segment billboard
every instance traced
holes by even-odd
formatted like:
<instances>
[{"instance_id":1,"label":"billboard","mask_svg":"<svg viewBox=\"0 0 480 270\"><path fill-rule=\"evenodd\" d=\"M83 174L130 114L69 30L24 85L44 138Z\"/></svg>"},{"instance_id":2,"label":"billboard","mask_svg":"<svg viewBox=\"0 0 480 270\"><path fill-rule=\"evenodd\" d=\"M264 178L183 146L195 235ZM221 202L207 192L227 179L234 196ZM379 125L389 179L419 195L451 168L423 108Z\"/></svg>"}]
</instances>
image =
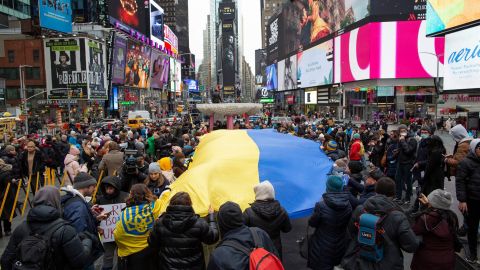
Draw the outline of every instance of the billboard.
<instances>
[{"instance_id":1,"label":"billboard","mask_svg":"<svg viewBox=\"0 0 480 270\"><path fill-rule=\"evenodd\" d=\"M445 55L444 90L471 89L480 88L480 68L480 61L478 48L478 35L480 31L480 26L479 26L450 34L446 36Z\"/></svg>"},{"instance_id":2,"label":"billboard","mask_svg":"<svg viewBox=\"0 0 480 270\"><path fill-rule=\"evenodd\" d=\"M65 33L72 33L72 13L71 0L59 0L55 1L47 0L38 0L40 25L42 28L46 28L57 31Z\"/></svg>"},{"instance_id":3,"label":"billboard","mask_svg":"<svg viewBox=\"0 0 480 270\"><path fill-rule=\"evenodd\" d=\"M371 15L374 16L377 21L388 20L425 20L426 16L427 4L427 0L382 0L380 1L370 1L370 5Z\"/></svg>"},{"instance_id":4,"label":"billboard","mask_svg":"<svg viewBox=\"0 0 480 270\"><path fill-rule=\"evenodd\" d=\"M106 48L104 43L93 40L87 40L88 54L87 62L88 66L88 87L89 99L108 100L107 90L106 65Z\"/></svg>"},{"instance_id":5,"label":"billboard","mask_svg":"<svg viewBox=\"0 0 480 270\"><path fill-rule=\"evenodd\" d=\"M278 63L278 77L277 75L278 81L278 89L279 91L296 89L297 87L297 57L298 56L294 55Z\"/></svg>"},{"instance_id":6,"label":"billboard","mask_svg":"<svg viewBox=\"0 0 480 270\"><path fill-rule=\"evenodd\" d=\"M175 34L170 28L169 26L165 24L164 27L164 35L165 47L169 50L173 51L174 53L178 53L178 38Z\"/></svg>"},{"instance_id":7,"label":"billboard","mask_svg":"<svg viewBox=\"0 0 480 270\"><path fill-rule=\"evenodd\" d=\"M231 2L221 2L219 5L219 9L220 19L223 21L231 21L235 20L235 3Z\"/></svg>"},{"instance_id":8,"label":"billboard","mask_svg":"<svg viewBox=\"0 0 480 270\"><path fill-rule=\"evenodd\" d=\"M72 38L68 39L44 39L45 64L47 93L48 99L88 99L88 82L87 57L85 38Z\"/></svg>"},{"instance_id":9,"label":"billboard","mask_svg":"<svg viewBox=\"0 0 480 270\"><path fill-rule=\"evenodd\" d=\"M183 81L186 83L184 84L186 84L189 91L190 92L199 92L198 86L197 85L197 81L195 80L187 79Z\"/></svg>"},{"instance_id":10,"label":"billboard","mask_svg":"<svg viewBox=\"0 0 480 270\"><path fill-rule=\"evenodd\" d=\"M235 95L235 75L236 69L235 40L234 31L232 22L224 23L222 25L222 72L223 80L224 94L231 95Z\"/></svg>"},{"instance_id":11,"label":"billboard","mask_svg":"<svg viewBox=\"0 0 480 270\"><path fill-rule=\"evenodd\" d=\"M117 35L116 37L115 35L114 46L114 51L112 67L112 83L115 84L123 84L125 80L125 69L127 46L127 40L122 38Z\"/></svg>"},{"instance_id":12,"label":"billboard","mask_svg":"<svg viewBox=\"0 0 480 270\"><path fill-rule=\"evenodd\" d=\"M417 78L432 78L437 76L437 55L439 60L439 71L438 76L442 76L443 59L441 55L444 51L444 38L429 38L425 36L426 21L415 21L383 22L370 23L335 38L334 65L334 83L373 79L394 79Z\"/></svg>"},{"instance_id":13,"label":"billboard","mask_svg":"<svg viewBox=\"0 0 480 270\"><path fill-rule=\"evenodd\" d=\"M149 25L149 1L139 0L107 0L108 9L108 13L110 21L113 25L118 25L118 27L124 31L129 32L130 28L134 30L145 35L148 33Z\"/></svg>"},{"instance_id":14,"label":"billboard","mask_svg":"<svg viewBox=\"0 0 480 270\"><path fill-rule=\"evenodd\" d=\"M333 83L333 41L330 40L297 54L297 58L298 66L297 70L298 76L298 87L304 88L309 87L327 85Z\"/></svg>"},{"instance_id":15,"label":"billboard","mask_svg":"<svg viewBox=\"0 0 480 270\"><path fill-rule=\"evenodd\" d=\"M426 31L427 35L433 35L445 33L447 31L462 25L475 21L480 20L480 1L476 0L428 0L427 7L427 27Z\"/></svg>"},{"instance_id":16,"label":"billboard","mask_svg":"<svg viewBox=\"0 0 480 270\"><path fill-rule=\"evenodd\" d=\"M156 50L152 50L151 57L151 66L150 70L151 74L151 82L150 84L151 88L159 89L163 89L164 85L167 85L169 78L170 60L168 56L163 54Z\"/></svg>"},{"instance_id":17,"label":"billboard","mask_svg":"<svg viewBox=\"0 0 480 270\"><path fill-rule=\"evenodd\" d=\"M365 18L369 15L369 0L355 0L343 1L339 4L340 1L296 0L298 1L288 1L283 5L282 14L283 26L279 31L283 33L282 50L279 56L286 55L297 50L301 47L308 48L311 44L329 36L336 31L346 27Z\"/></svg>"},{"instance_id":18,"label":"billboard","mask_svg":"<svg viewBox=\"0 0 480 270\"><path fill-rule=\"evenodd\" d=\"M127 86L142 88L150 88L150 64L151 48L142 44L143 43L138 43L132 40L129 40L128 43L126 62L125 75L125 81L124 85Z\"/></svg>"},{"instance_id":19,"label":"billboard","mask_svg":"<svg viewBox=\"0 0 480 270\"><path fill-rule=\"evenodd\" d=\"M264 86L266 82L266 76L265 72L266 66L266 57L267 57L265 49L259 49L255 51L255 80L257 85L261 85Z\"/></svg>"},{"instance_id":20,"label":"billboard","mask_svg":"<svg viewBox=\"0 0 480 270\"><path fill-rule=\"evenodd\" d=\"M266 72L267 80L266 87L268 91L273 91L278 89L277 69L277 64L273 64L271 65L266 67Z\"/></svg>"},{"instance_id":21,"label":"billboard","mask_svg":"<svg viewBox=\"0 0 480 270\"><path fill-rule=\"evenodd\" d=\"M156 3L154 1L150 1L150 39L155 42L159 44L164 44L163 39L164 41L164 12L162 8Z\"/></svg>"},{"instance_id":22,"label":"billboard","mask_svg":"<svg viewBox=\"0 0 480 270\"><path fill-rule=\"evenodd\" d=\"M271 18L267 26L266 32L267 38L267 63L273 63L278 59L282 58L283 54L280 54L280 50L283 33L281 32L282 28L282 17L280 15Z\"/></svg>"}]
</instances>

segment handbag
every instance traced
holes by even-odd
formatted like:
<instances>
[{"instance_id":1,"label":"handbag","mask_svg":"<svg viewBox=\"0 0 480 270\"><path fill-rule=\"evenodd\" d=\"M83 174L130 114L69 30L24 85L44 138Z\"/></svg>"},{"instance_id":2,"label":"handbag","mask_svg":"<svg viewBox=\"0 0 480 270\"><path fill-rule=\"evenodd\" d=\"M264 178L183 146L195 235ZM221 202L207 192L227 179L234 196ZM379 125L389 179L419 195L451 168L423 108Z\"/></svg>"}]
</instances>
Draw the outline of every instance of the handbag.
<instances>
[{"instance_id":1,"label":"handbag","mask_svg":"<svg viewBox=\"0 0 480 270\"><path fill-rule=\"evenodd\" d=\"M308 257L310 245L310 241L312 237L313 233L310 233L309 230L310 227L307 223L305 236L304 236L296 241L299 246L299 252L301 257L308 260Z\"/></svg>"}]
</instances>

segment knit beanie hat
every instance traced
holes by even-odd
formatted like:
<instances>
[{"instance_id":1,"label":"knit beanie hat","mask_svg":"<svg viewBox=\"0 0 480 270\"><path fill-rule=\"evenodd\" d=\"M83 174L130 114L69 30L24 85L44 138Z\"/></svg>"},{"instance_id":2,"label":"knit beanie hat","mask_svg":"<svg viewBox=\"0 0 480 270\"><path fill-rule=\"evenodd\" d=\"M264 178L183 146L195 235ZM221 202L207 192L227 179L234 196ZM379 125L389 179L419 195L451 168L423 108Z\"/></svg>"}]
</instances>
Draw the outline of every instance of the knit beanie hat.
<instances>
[{"instance_id":1,"label":"knit beanie hat","mask_svg":"<svg viewBox=\"0 0 480 270\"><path fill-rule=\"evenodd\" d=\"M336 175L330 175L327 179L326 187L326 191L329 192L339 192L343 191L343 182L342 178Z\"/></svg>"},{"instance_id":2,"label":"knit beanie hat","mask_svg":"<svg viewBox=\"0 0 480 270\"><path fill-rule=\"evenodd\" d=\"M326 149L328 151L335 151L337 148L337 144L334 140L330 140L327 144Z\"/></svg>"},{"instance_id":3,"label":"knit beanie hat","mask_svg":"<svg viewBox=\"0 0 480 270\"><path fill-rule=\"evenodd\" d=\"M161 173L161 171L160 166L155 162L151 162L149 166L148 173Z\"/></svg>"},{"instance_id":4,"label":"knit beanie hat","mask_svg":"<svg viewBox=\"0 0 480 270\"><path fill-rule=\"evenodd\" d=\"M69 152L70 155L75 155L73 156L80 155L80 152L78 148L74 146L71 146Z\"/></svg>"},{"instance_id":5,"label":"knit beanie hat","mask_svg":"<svg viewBox=\"0 0 480 270\"><path fill-rule=\"evenodd\" d=\"M275 198L275 193L273 185L267 180L265 181L264 181L254 187L255 196L255 200L274 200Z\"/></svg>"},{"instance_id":6,"label":"knit beanie hat","mask_svg":"<svg viewBox=\"0 0 480 270\"><path fill-rule=\"evenodd\" d=\"M355 133L354 135L353 133L353 139L360 139L360 134L359 133Z\"/></svg>"},{"instance_id":7,"label":"knit beanie hat","mask_svg":"<svg viewBox=\"0 0 480 270\"><path fill-rule=\"evenodd\" d=\"M430 204L433 208L441 209L445 210L449 210L452 202L452 198L451 193L448 192L441 189L437 189L433 191L427 197Z\"/></svg>"},{"instance_id":8,"label":"knit beanie hat","mask_svg":"<svg viewBox=\"0 0 480 270\"><path fill-rule=\"evenodd\" d=\"M244 225L244 220L241 208L237 203L232 202L228 201L221 206L219 210L217 218L220 231L222 236L229 231L240 227Z\"/></svg>"},{"instance_id":9,"label":"knit beanie hat","mask_svg":"<svg viewBox=\"0 0 480 270\"><path fill-rule=\"evenodd\" d=\"M97 183L96 179L87 173L83 172L80 172L75 176L73 185L74 189L80 189L88 187L94 185L98 184Z\"/></svg>"},{"instance_id":10,"label":"knit beanie hat","mask_svg":"<svg viewBox=\"0 0 480 270\"><path fill-rule=\"evenodd\" d=\"M165 157L156 162L159 164L161 170L164 171L168 171L172 170L172 161L170 157Z\"/></svg>"}]
</instances>

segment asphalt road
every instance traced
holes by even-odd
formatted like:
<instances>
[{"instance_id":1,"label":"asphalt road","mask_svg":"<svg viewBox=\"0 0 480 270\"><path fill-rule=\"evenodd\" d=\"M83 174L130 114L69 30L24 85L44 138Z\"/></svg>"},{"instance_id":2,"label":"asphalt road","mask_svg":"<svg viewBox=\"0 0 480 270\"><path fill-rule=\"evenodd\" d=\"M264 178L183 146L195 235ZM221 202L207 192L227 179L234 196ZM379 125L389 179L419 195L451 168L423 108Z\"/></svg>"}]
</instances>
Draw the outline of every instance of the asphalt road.
<instances>
[{"instance_id":1,"label":"asphalt road","mask_svg":"<svg viewBox=\"0 0 480 270\"><path fill-rule=\"evenodd\" d=\"M292 223L293 228L290 233L282 235L284 263L285 269L290 270L299 270L308 269L306 266L306 261L299 254L299 249L296 241L305 235L306 225L308 218L293 220ZM443 140L448 153L452 152L455 144L448 133L444 132L436 132ZM445 181L445 189L451 193L456 198L454 181ZM410 269L410 264L412 256L411 254L404 254L404 261L405 269ZM0 238L0 251L2 254L8 242L9 237ZM458 214L461 223L464 221L458 210L458 203L455 199L451 209ZM18 225L18 223L22 221L22 218L16 218L13 223L13 228ZM319 193L319 199L321 197Z\"/></svg>"}]
</instances>

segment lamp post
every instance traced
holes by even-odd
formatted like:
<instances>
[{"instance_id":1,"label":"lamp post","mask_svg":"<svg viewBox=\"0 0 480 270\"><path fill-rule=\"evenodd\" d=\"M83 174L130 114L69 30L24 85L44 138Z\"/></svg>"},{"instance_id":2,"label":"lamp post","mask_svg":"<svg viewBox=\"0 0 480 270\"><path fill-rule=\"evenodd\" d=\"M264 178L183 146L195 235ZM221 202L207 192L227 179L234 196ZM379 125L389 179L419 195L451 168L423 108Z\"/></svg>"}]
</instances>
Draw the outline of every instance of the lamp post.
<instances>
[{"instance_id":1,"label":"lamp post","mask_svg":"<svg viewBox=\"0 0 480 270\"><path fill-rule=\"evenodd\" d=\"M22 103L24 103L25 115L25 131L27 135L29 134L28 117L28 111L27 96L25 86L25 80L24 75L23 68L28 67L33 67L29 65L20 65L19 68L20 89L20 91L22 98Z\"/></svg>"},{"instance_id":2,"label":"lamp post","mask_svg":"<svg viewBox=\"0 0 480 270\"><path fill-rule=\"evenodd\" d=\"M437 60L436 71L436 77L434 78L435 94L434 98L435 98L435 122L436 123L438 115L438 99L440 90L439 89L439 71L440 57L444 56L444 54L443 53L439 54L437 54L430 52L419 52L422 54L426 54L430 55L435 56Z\"/></svg>"}]
</instances>

